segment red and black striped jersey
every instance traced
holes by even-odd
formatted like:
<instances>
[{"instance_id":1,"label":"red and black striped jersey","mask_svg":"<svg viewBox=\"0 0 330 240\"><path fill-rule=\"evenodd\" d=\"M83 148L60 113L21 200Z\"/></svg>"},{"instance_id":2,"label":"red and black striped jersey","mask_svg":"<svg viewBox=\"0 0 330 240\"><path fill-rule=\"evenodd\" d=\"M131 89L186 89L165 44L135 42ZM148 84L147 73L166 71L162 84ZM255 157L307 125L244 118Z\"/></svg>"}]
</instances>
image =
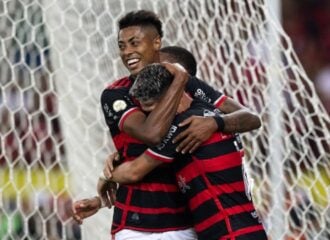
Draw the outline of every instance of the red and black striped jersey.
<instances>
[{"instance_id":1,"label":"red and black striped jersey","mask_svg":"<svg viewBox=\"0 0 330 240\"><path fill-rule=\"evenodd\" d=\"M143 231L160 232L171 230L183 229L191 226L191 218L187 210L184 198L177 187L175 174L171 165L166 165L152 171L139 183L127 185L121 185L117 192L117 197L114 210L112 229L112 234L124 228ZM105 120L109 128L114 144L124 161L129 161L134 159L144 152L148 148L145 144L131 137L123 131L123 124L126 118L132 113L136 111L141 111L138 104L129 94L129 90L133 82L130 78L126 77L115 82L103 91L101 98L102 109L104 114ZM223 94L214 90L198 79L192 78L188 81L186 89L191 96L203 98L206 101L219 105L226 98Z\"/></svg>"},{"instance_id":2,"label":"red and black striped jersey","mask_svg":"<svg viewBox=\"0 0 330 240\"><path fill-rule=\"evenodd\" d=\"M205 142L191 155L182 155L176 152L176 145L172 143L172 139L183 130L177 125L182 121L192 115L207 116L219 114L217 110L212 106L200 101L193 101L191 107L186 111L177 115L167 135L158 146L147 149L145 153L150 156L161 161L171 163L175 168L178 185L181 191L185 196L194 219L194 227L198 235L199 239L209 239L213 240L226 239L238 239L243 240L252 239L256 240L267 239L264 229L258 217L252 202L251 197L246 191L242 164L241 143L236 134L224 134L220 132L215 133Z\"/></svg>"}]
</instances>

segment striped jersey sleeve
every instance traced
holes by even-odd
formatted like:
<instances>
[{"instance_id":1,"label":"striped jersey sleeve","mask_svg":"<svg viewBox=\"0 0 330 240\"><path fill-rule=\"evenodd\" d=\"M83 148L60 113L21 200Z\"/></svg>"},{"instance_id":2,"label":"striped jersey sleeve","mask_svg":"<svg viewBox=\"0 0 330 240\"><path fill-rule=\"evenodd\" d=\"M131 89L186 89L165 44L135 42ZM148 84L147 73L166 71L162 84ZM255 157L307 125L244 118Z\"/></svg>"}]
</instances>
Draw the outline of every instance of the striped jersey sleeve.
<instances>
[{"instance_id":1,"label":"striped jersey sleeve","mask_svg":"<svg viewBox=\"0 0 330 240\"><path fill-rule=\"evenodd\" d=\"M145 154L155 159L163 162L168 163L172 162L177 155L176 148L177 144L173 144L173 139L181 132L186 128L180 127L178 127L178 123L182 121L185 118L177 117L176 117L174 122L172 124L166 136L162 141L161 143L156 146L148 148L145 152Z\"/></svg>"},{"instance_id":2,"label":"striped jersey sleeve","mask_svg":"<svg viewBox=\"0 0 330 240\"><path fill-rule=\"evenodd\" d=\"M192 98L199 99L205 102L212 104L217 108L226 100L227 96L221 92L216 90L205 82L195 77L190 77L186 86L186 90Z\"/></svg>"}]
</instances>

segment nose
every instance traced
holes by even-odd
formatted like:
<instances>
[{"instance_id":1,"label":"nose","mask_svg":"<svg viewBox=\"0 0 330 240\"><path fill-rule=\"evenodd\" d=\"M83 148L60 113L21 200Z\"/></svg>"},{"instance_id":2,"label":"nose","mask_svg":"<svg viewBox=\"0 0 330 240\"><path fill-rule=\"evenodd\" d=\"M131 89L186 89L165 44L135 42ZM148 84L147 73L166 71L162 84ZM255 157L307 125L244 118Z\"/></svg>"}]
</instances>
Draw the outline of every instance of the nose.
<instances>
[{"instance_id":1,"label":"nose","mask_svg":"<svg viewBox=\"0 0 330 240\"><path fill-rule=\"evenodd\" d=\"M127 56L129 55L133 52L131 47L130 46L126 46L122 49L121 49L120 53L121 55L126 57Z\"/></svg>"}]
</instances>

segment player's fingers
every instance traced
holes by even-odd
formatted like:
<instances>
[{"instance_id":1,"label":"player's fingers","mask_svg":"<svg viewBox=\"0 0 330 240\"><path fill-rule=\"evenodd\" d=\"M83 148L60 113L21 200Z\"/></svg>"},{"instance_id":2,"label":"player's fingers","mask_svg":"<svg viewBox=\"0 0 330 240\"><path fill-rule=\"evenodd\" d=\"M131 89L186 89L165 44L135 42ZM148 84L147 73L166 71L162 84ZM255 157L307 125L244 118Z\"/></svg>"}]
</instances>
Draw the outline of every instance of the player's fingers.
<instances>
[{"instance_id":1,"label":"player's fingers","mask_svg":"<svg viewBox=\"0 0 330 240\"><path fill-rule=\"evenodd\" d=\"M108 207L111 208L113 204L114 205L115 204L116 196L115 197L116 193L116 189L115 191L112 187L108 193L109 204Z\"/></svg>"},{"instance_id":2,"label":"player's fingers","mask_svg":"<svg viewBox=\"0 0 330 240\"><path fill-rule=\"evenodd\" d=\"M115 152L114 155L114 159L115 161L119 161L120 159L120 154L117 152Z\"/></svg>"},{"instance_id":3,"label":"player's fingers","mask_svg":"<svg viewBox=\"0 0 330 240\"><path fill-rule=\"evenodd\" d=\"M109 198L108 200L107 190L101 197L100 195L101 201L101 207L105 206L103 205L108 206L109 204Z\"/></svg>"},{"instance_id":4,"label":"player's fingers","mask_svg":"<svg viewBox=\"0 0 330 240\"><path fill-rule=\"evenodd\" d=\"M77 213L78 208L79 210L79 206L81 202L82 201L77 201L73 203L72 206L72 210L74 214Z\"/></svg>"},{"instance_id":5,"label":"player's fingers","mask_svg":"<svg viewBox=\"0 0 330 240\"><path fill-rule=\"evenodd\" d=\"M192 140L186 144L182 149L181 152L184 154L190 152L191 148L196 144L197 140Z\"/></svg>"},{"instance_id":6,"label":"player's fingers","mask_svg":"<svg viewBox=\"0 0 330 240\"><path fill-rule=\"evenodd\" d=\"M174 64L172 64L168 62L161 62L160 64L166 68L171 74L174 74L175 73L175 69L173 65Z\"/></svg>"},{"instance_id":7,"label":"player's fingers","mask_svg":"<svg viewBox=\"0 0 330 240\"><path fill-rule=\"evenodd\" d=\"M74 220L75 221L79 224L82 224L82 219L76 214L72 215L72 216Z\"/></svg>"},{"instance_id":8,"label":"player's fingers","mask_svg":"<svg viewBox=\"0 0 330 240\"><path fill-rule=\"evenodd\" d=\"M187 136L186 138L182 140L178 146L177 145L176 151L179 152L183 153L183 154L187 152L183 152L183 150L187 145L191 143L192 140L193 142L193 138L191 136Z\"/></svg>"},{"instance_id":9,"label":"player's fingers","mask_svg":"<svg viewBox=\"0 0 330 240\"><path fill-rule=\"evenodd\" d=\"M87 206L88 208L88 202L85 200L80 200L78 201L73 204L73 209L72 207L73 213L78 213L76 212L81 211L84 210Z\"/></svg>"},{"instance_id":10,"label":"player's fingers","mask_svg":"<svg viewBox=\"0 0 330 240\"><path fill-rule=\"evenodd\" d=\"M190 117L186 119L179 123L179 127L182 127L188 125L192 122L193 118L194 117Z\"/></svg>"},{"instance_id":11,"label":"player's fingers","mask_svg":"<svg viewBox=\"0 0 330 240\"><path fill-rule=\"evenodd\" d=\"M107 167L103 169L103 173L105 177L106 180L108 180L112 178L112 174L109 168Z\"/></svg>"},{"instance_id":12,"label":"player's fingers","mask_svg":"<svg viewBox=\"0 0 330 240\"><path fill-rule=\"evenodd\" d=\"M194 145L190 148L189 153L191 154L192 153L201 145L202 141L196 141Z\"/></svg>"},{"instance_id":13,"label":"player's fingers","mask_svg":"<svg viewBox=\"0 0 330 240\"><path fill-rule=\"evenodd\" d=\"M116 200L117 184L118 183L113 182L110 189L111 191L110 198L111 196L110 200L111 198L111 204L114 205Z\"/></svg>"},{"instance_id":14,"label":"player's fingers","mask_svg":"<svg viewBox=\"0 0 330 240\"><path fill-rule=\"evenodd\" d=\"M174 144L179 142L186 138L189 134L189 130L187 128L186 130L178 134L173 140L173 142Z\"/></svg>"},{"instance_id":15,"label":"player's fingers","mask_svg":"<svg viewBox=\"0 0 330 240\"><path fill-rule=\"evenodd\" d=\"M83 200L82 200L79 206L79 207L83 209L87 209L91 207L91 203L90 199L85 199Z\"/></svg>"},{"instance_id":16,"label":"player's fingers","mask_svg":"<svg viewBox=\"0 0 330 240\"><path fill-rule=\"evenodd\" d=\"M113 169L113 162L115 158L115 153L111 154L110 154L107 159L106 162L106 164L105 164L110 170L111 172Z\"/></svg>"}]
</instances>

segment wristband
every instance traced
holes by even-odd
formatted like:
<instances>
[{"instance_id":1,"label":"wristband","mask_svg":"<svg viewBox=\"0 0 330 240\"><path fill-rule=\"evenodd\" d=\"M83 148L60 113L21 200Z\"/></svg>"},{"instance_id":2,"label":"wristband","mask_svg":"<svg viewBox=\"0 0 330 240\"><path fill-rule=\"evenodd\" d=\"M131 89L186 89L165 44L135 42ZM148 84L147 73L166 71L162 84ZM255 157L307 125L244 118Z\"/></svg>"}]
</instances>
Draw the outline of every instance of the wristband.
<instances>
[{"instance_id":1,"label":"wristband","mask_svg":"<svg viewBox=\"0 0 330 240\"><path fill-rule=\"evenodd\" d=\"M219 115L217 115L213 117L216 122L218 127L218 131L223 131L225 127L225 124L223 118Z\"/></svg>"}]
</instances>

